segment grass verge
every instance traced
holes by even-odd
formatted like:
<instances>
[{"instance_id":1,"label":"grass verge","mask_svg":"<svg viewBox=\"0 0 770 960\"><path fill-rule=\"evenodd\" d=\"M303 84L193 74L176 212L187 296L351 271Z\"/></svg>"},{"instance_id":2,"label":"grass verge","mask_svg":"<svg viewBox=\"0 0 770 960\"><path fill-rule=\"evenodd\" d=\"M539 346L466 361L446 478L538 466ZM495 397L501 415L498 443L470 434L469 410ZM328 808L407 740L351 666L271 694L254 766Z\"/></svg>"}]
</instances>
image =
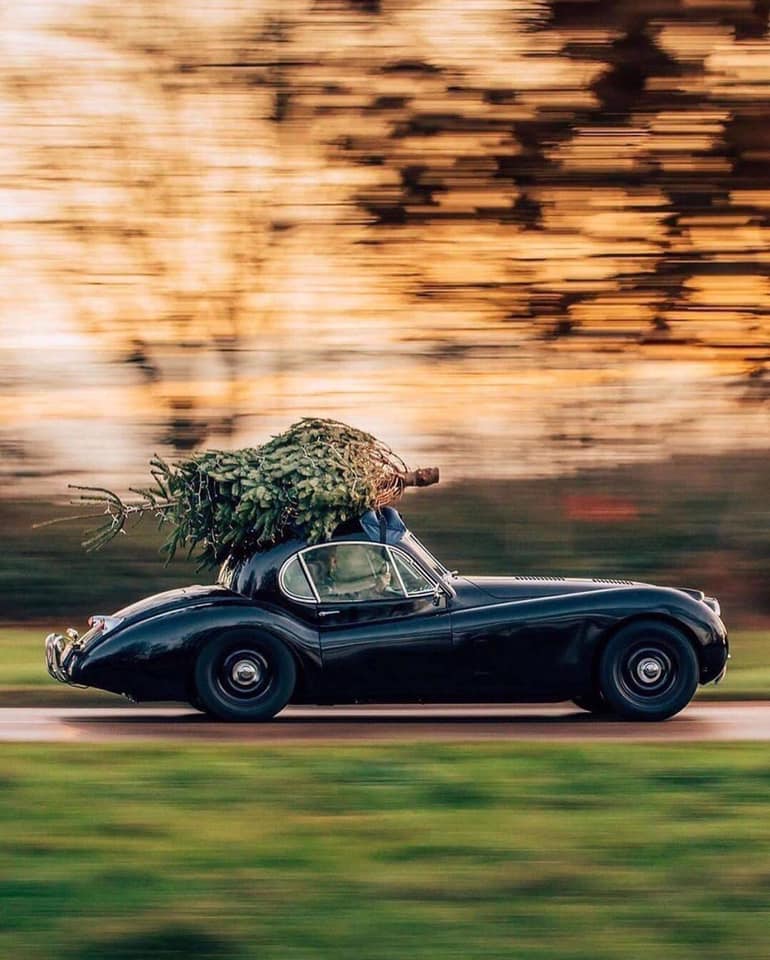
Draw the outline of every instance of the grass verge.
<instances>
[{"instance_id":1,"label":"grass verge","mask_svg":"<svg viewBox=\"0 0 770 960\"><path fill-rule=\"evenodd\" d=\"M659 956L672 960L753 960L766 955L770 834L770 777L764 745L673 746L411 745L271 750L248 746L184 747L4 746L0 751L0 956L24 960L97 960L224 958L369 960L498 958L508 960L617 960Z\"/></svg>"},{"instance_id":2,"label":"grass verge","mask_svg":"<svg viewBox=\"0 0 770 960\"><path fill-rule=\"evenodd\" d=\"M43 641L46 628L8 627L0 629L0 706L69 705L81 706L94 705L120 705L127 702L122 698L94 690L79 690L60 684L49 677L45 668L43 656ZM730 639L732 659L726 680L721 685L701 688L698 697L723 700L770 699L770 632L736 632Z\"/></svg>"}]
</instances>

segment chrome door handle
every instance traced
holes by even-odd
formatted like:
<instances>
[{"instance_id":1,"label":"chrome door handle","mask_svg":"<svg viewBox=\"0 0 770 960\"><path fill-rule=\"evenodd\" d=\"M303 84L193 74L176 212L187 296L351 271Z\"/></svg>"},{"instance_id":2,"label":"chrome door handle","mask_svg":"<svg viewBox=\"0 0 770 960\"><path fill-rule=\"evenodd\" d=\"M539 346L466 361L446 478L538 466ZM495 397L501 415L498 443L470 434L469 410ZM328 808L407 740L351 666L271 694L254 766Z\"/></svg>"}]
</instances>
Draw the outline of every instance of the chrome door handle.
<instances>
[{"instance_id":1,"label":"chrome door handle","mask_svg":"<svg viewBox=\"0 0 770 960\"><path fill-rule=\"evenodd\" d=\"M321 617L327 616L340 613L340 610L336 609L331 610L322 610L318 611L318 616Z\"/></svg>"}]
</instances>

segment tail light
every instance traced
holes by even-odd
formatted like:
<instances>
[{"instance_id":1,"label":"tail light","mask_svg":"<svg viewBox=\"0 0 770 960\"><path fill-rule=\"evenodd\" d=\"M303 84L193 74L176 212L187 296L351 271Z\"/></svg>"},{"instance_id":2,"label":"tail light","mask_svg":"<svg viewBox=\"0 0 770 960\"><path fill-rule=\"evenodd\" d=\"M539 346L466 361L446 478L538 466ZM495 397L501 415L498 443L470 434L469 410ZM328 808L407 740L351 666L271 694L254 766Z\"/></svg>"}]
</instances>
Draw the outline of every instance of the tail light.
<instances>
[{"instance_id":1,"label":"tail light","mask_svg":"<svg viewBox=\"0 0 770 960\"><path fill-rule=\"evenodd\" d=\"M88 623L90 628L97 631L102 635L112 631L122 622L123 618L114 616L98 615L89 616Z\"/></svg>"}]
</instances>

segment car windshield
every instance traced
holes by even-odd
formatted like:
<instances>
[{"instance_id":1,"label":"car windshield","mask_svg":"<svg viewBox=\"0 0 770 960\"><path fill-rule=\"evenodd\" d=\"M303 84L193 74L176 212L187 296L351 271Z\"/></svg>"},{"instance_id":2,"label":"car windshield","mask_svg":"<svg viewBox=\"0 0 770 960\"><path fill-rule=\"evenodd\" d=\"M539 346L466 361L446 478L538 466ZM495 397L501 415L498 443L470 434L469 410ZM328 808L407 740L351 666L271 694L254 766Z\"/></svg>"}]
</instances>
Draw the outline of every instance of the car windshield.
<instances>
[{"instance_id":1,"label":"car windshield","mask_svg":"<svg viewBox=\"0 0 770 960\"><path fill-rule=\"evenodd\" d=\"M437 559L428 550L413 533L409 532L404 535L402 542L406 544L411 552L430 570L441 579L450 576L450 571Z\"/></svg>"}]
</instances>

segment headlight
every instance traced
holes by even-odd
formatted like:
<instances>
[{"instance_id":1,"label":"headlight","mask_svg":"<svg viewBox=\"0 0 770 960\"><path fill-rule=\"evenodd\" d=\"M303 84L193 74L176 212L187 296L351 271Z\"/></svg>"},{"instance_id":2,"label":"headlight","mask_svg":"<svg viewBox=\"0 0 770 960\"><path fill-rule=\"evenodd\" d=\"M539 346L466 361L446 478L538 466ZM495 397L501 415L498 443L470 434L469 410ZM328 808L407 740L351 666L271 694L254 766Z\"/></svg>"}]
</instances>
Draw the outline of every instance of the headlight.
<instances>
[{"instance_id":1,"label":"headlight","mask_svg":"<svg viewBox=\"0 0 770 960\"><path fill-rule=\"evenodd\" d=\"M703 601L717 616L721 616L721 607L719 602L716 597L711 597L705 596Z\"/></svg>"}]
</instances>

